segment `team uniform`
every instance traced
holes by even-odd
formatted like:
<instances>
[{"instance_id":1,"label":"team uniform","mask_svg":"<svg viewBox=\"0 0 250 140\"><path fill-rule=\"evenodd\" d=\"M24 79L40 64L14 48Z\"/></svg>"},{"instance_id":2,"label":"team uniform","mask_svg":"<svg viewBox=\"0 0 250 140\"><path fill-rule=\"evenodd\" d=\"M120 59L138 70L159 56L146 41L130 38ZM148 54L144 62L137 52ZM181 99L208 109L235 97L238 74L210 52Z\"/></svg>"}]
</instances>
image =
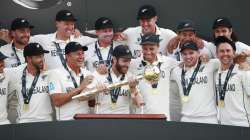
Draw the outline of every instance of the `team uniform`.
<instances>
[{"instance_id":1,"label":"team uniform","mask_svg":"<svg viewBox=\"0 0 250 140\"><path fill-rule=\"evenodd\" d=\"M248 46L248 45L243 43L239 41L237 41L236 43L235 41L236 49L236 54L238 54L242 52L243 51L247 51L245 50L250 51L250 46ZM212 57L213 58L217 58L216 51L216 47L213 43L209 42L207 44L208 47L206 47L210 50Z\"/></svg>"},{"instance_id":2,"label":"team uniform","mask_svg":"<svg viewBox=\"0 0 250 140\"><path fill-rule=\"evenodd\" d=\"M194 66L186 70L184 65L184 69L179 66L174 69L171 74L171 80L173 80L177 85L179 91L178 93L180 98L183 99L185 95L184 92L183 85L187 88L191 80L190 80L195 70L197 70L197 74L194 78L191 88L189 91L188 95L189 101L185 102L182 101L182 108L181 112L182 118L181 116L181 121L185 122L208 123L216 124L218 123L217 118L217 112L216 107L214 75L216 70L219 68L219 62L217 59L213 59L206 63L198 63ZM182 83L185 78L185 85ZM183 75L183 70L185 71L185 75ZM175 90L177 89L173 89L171 90ZM199 65L198 67L196 66ZM174 91L169 91L172 92Z\"/></svg>"},{"instance_id":3,"label":"team uniform","mask_svg":"<svg viewBox=\"0 0 250 140\"><path fill-rule=\"evenodd\" d=\"M140 44L141 42L141 36L143 36L142 29L142 27L140 26L136 27L131 27L127 29L123 32L127 37L127 39L125 43L129 46L129 48L131 51L134 57L134 58L141 57L141 54L142 48ZM159 35L160 41L159 46L160 44L159 53L164 54L165 54L165 49L168 43L172 38L176 36L176 33L171 30L158 27L157 25L156 28L156 35Z\"/></svg>"},{"instance_id":4,"label":"team uniform","mask_svg":"<svg viewBox=\"0 0 250 140\"><path fill-rule=\"evenodd\" d=\"M8 84L9 78L5 75L7 74L1 73L0 76L0 105L1 103L0 108L0 125L8 124L10 123L8 119L7 118L7 106L8 90Z\"/></svg>"},{"instance_id":5,"label":"team uniform","mask_svg":"<svg viewBox=\"0 0 250 140\"><path fill-rule=\"evenodd\" d=\"M160 70L160 75L161 75L157 85L156 89L153 89L152 85L147 81L143 79L139 81L138 87L144 101L145 102L144 111L145 114L164 114L167 116L168 120L171 120L170 115L169 107L170 101L169 94L170 78L170 74L171 70L179 63L173 59L159 54L158 56L157 54L157 61L156 61L151 65L157 66ZM138 75L143 74L145 67L149 64L141 58L137 58L137 59L131 61L130 70L131 74Z\"/></svg>"},{"instance_id":6,"label":"team uniform","mask_svg":"<svg viewBox=\"0 0 250 140\"><path fill-rule=\"evenodd\" d=\"M52 69L56 68L61 67L63 66L61 61L60 54L63 54L63 57L65 57L65 50L64 50L67 43L72 42L72 41L77 42L84 46L85 45L89 44L97 40L86 36L82 36L78 38L74 38L72 35L69 40L65 41L61 40L58 40L56 37L56 33L51 33L53 34L41 35L36 35L32 37L31 36L30 42L35 42L41 44L44 48L45 49L49 51L51 53L45 54L45 63L47 64L48 68L48 69Z\"/></svg>"},{"instance_id":7,"label":"team uniform","mask_svg":"<svg viewBox=\"0 0 250 140\"><path fill-rule=\"evenodd\" d=\"M29 102L28 109L25 109L24 101L24 97L22 91L22 90L26 90L26 94L28 93L32 83L33 83L34 77L34 76L27 72L26 67L26 63L15 68L7 69L6 68L6 73L9 77L10 78L9 91L11 94L16 94L18 100L17 111L18 115L17 119L17 123L39 122L46 121L52 121L52 111L50 99L48 92L48 77L47 72L41 72L39 76L33 90L32 95ZM23 83L26 83L26 87L23 87ZM25 78L22 77L26 74ZM25 79L26 82L24 82L24 79Z\"/></svg>"},{"instance_id":8,"label":"team uniform","mask_svg":"<svg viewBox=\"0 0 250 140\"><path fill-rule=\"evenodd\" d=\"M249 99L250 93L249 85L250 79L249 71L243 71L239 69L238 65L235 65L230 76L227 84L226 87L224 98L224 106L218 106L218 118L221 124L226 125L230 125L241 126L250 127L249 123L250 111L250 97ZM217 98L219 103L221 97L219 92L222 87L222 90L225 83L225 81L226 77L229 70L223 71L219 70L217 74L216 74ZM221 84L219 84L219 79L221 80Z\"/></svg>"},{"instance_id":9,"label":"team uniform","mask_svg":"<svg viewBox=\"0 0 250 140\"><path fill-rule=\"evenodd\" d=\"M111 67L112 53L114 48L120 44L118 42L114 42L109 46L105 48L104 47L100 47L98 41L95 42L87 46L88 48L88 49L85 54L86 55L85 59L86 63L86 66L89 71L93 72L95 71L98 64L106 64L107 67Z\"/></svg>"},{"instance_id":10,"label":"team uniform","mask_svg":"<svg viewBox=\"0 0 250 140\"><path fill-rule=\"evenodd\" d=\"M98 114L130 114L130 109L132 101L131 102L131 97L130 90L128 85L126 85L119 88L117 88L108 92L102 92L98 94L97 93L96 100L97 104L95 108L95 113ZM117 83L123 81L127 81L129 77L131 77L133 76L129 73L128 73L124 75L120 75L118 78L114 73L111 69L110 69L108 74L104 75L101 75L96 72L95 76L99 83L103 83L108 84ZM112 103L111 95L114 100L113 101ZM117 96L117 100L115 99ZM111 79L111 80L109 79L110 77Z\"/></svg>"},{"instance_id":11,"label":"team uniform","mask_svg":"<svg viewBox=\"0 0 250 140\"><path fill-rule=\"evenodd\" d=\"M0 48L0 52L2 52L5 56L9 57L3 61L5 61L5 67L7 68L16 67L20 65L25 63L25 60L23 56L23 49L16 49L18 48L14 47L14 44L13 43L7 44L3 46Z\"/></svg>"},{"instance_id":12,"label":"team uniform","mask_svg":"<svg viewBox=\"0 0 250 140\"><path fill-rule=\"evenodd\" d=\"M69 92L73 89L75 89L75 87L71 77L69 73L70 72L72 76L75 80L77 85L80 85L80 80L89 75L91 75L91 73L85 69L81 68L81 73L77 75L76 75L74 71L67 66L69 70L69 71L62 67L57 69L51 70L51 72L49 74L49 91L51 95L57 93L67 94ZM56 116L57 120L72 120L74 115L78 113L85 113L83 114L89 113L88 101L85 101L73 100L65 104L60 107L55 107L56 111ZM92 88L94 84L94 80L91 85L88 86L88 88Z\"/></svg>"}]
</instances>

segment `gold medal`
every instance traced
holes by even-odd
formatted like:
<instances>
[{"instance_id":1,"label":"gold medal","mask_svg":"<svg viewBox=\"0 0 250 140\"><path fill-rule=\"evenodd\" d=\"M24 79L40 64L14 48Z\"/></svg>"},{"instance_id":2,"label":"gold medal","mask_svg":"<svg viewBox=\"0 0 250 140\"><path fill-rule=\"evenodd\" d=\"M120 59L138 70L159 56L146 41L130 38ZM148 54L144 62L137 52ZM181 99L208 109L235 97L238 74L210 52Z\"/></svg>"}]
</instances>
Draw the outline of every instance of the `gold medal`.
<instances>
[{"instance_id":1,"label":"gold medal","mask_svg":"<svg viewBox=\"0 0 250 140\"><path fill-rule=\"evenodd\" d=\"M224 100L219 100L218 106L222 108L226 107L225 106L225 104Z\"/></svg>"},{"instance_id":2,"label":"gold medal","mask_svg":"<svg viewBox=\"0 0 250 140\"><path fill-rule=\"evenodd\" d=\"M159 93L157 88L152 88L152 94L158 94Z\"/></svg>"},{"instance_id":3,"label":"gold medal","mask_svg":"<svg viewBox=\"0 0 250 140\"><path fill-rule=\"evenodd\" d=\"M111 103L111 108L112 110L116 109L116 103Z\"/></svg>"},{"instance_id":4,"label":"gold medal","mask_svg":"<svg viewBox=\"0 0 250 140\"><path fill-rule=\"evenodd\" d=\"M24 103L23 106L23 111L26 112L29 110L29 104Z\"/></svg>"},{"instance_id":5,"label":"gold medal","mask_svg":"<svg viewBox=\"0 0 250 140\"><path fill-rule=\"evenodd\" d=\"M184 103L187 103L189 100L189 96L184 95L182 98L182 102Z\"/></svg>"}]
</instances>

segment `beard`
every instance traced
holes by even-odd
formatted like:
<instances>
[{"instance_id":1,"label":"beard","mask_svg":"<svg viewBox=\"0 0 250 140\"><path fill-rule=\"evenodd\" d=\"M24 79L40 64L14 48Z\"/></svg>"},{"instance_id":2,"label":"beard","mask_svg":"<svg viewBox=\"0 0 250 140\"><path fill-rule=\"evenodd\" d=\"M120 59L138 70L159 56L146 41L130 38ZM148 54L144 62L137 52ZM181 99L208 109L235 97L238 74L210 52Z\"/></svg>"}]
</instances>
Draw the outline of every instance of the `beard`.
<instances>
[{"instance_id":1,"label":"beard","mask_svg":"<svg viewBox=\"0 0 250 140\"><path fill-rule=\"evenodd\" d=\"M121 66L121 65L117 63L115 66L115 67L120 74L126 74L128 70L128 66Z\"/></svg>"},{"instance_id":2,"label":"beard","mask_svg":"<svg viewBox=\"0 0 250 140\"><path fill-rule=\"evenodd\" d=\"M32 62L32 64L36 69L40 71L41 70L43 69L43 64L45 63L41 62L38 63Z\"/></svg>"}]
</instances>

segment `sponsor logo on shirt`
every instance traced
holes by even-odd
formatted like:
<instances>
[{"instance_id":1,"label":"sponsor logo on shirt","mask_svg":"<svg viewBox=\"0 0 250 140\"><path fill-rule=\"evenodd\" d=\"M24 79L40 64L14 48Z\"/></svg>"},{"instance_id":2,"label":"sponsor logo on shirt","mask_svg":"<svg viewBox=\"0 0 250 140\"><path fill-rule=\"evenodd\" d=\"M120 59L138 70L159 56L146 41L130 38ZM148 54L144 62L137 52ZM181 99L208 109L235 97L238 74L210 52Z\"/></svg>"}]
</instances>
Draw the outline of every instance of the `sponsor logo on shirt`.
<instances>
[{"instance_id":1,"label":"sponsor logo on shirt","mask_svg":"<svg viewBox=\"0 0 250 140\"><path fill-rule=\"evenodd\" d=\"M207 84L208 82L208 77L206 76L200 76L196 77L193 83L193 85L197 84L198 85ZM186 85L188 85L188 82L191 80L189 79L185 79Z\"/></svg>"},{"instance_id":2,"label":"sponsor logo on shirt","mask_svg":"<svg viewBox=\"0 0 250 140\"><path fill-rule=\"evenodd\" d=\"M49 90L50 91L51 91L55 90L55 86L51 81L48 86Z\"/></svg>"}]
</instances>

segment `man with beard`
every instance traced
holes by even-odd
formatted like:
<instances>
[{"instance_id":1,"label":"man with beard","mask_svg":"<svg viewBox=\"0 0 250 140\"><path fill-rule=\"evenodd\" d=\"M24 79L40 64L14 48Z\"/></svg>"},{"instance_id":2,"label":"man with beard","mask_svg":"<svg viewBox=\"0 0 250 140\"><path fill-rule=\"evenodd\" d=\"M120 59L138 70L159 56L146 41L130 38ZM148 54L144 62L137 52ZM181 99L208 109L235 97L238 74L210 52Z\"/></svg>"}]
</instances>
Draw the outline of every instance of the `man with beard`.
<instances>
[{"instance_id":1,"label":"man with beard","mask_svg":"<svg viewBox=\"0 0 250 140\"><path fill-rule=\"evenodd\" d=\"M177 36L171 39L168 44L166 48L166 54L174 58L178 61L181 61L182 56L181 58L180 46L184 44L186 42L191 41L196 43L199 50L200 54L205 56L206 54L206 57L212 57L207 45L208 43L204 40L203 40L198 37L197 37L195 25L194 25L193 21L187 19L180 22L177 27Z\"/></svg>"},{"instance_id":2,"label":"man with beard","mask_svg":"<svg viewBox=\"0 0 250 140\"><path fill-rule=\"evenodd\" d=\"M140 45L142 45L142 52L143 56L142 58L138 58L134 60L131 62L130 71L131 73L136 75L143 74L146 67L153 67L155 70L160 72L159 79L158 81L151 82L144 80L140 81L138 86L143 98L145 103L144 112L144 113L149 114L164 114L167 116L168 120L171 120L170 115L170 110L169 106L170 102L169 92L170 84L170 73L172 69L176 66L177 66L177 61L171 58L162 55L158 53L160 45L159 47L160 40L159 35L157 35L150 33L152 34L145 34L142 38Z\"/></svg>"},{"instance_id":3,"label":"man with beard","mask_svg":"<svg viewBox=\"0 0 250 140\"><path fill-rule=\"evenodd\" d=\"M235 32L232 24L230 20L226 17L219 17L215 19L212 27L213 31L213 35L214 39L220 36L224 36L228 38L228 39L233 41L234 43L235 41L236 49L236 54L238 54L244 51L250 51L250 46L239 41L237 36ZM217 57L216 52L216 47L214 43L212 42L213 43L209 43L208 50L209 48L211 52L213 57L215 58ZM249 63L250 63L250 60L246 61Z\"/></svg>"},{"instance_id":4,"label":"man with beard","mask_svg":"<svg viewBox=\"0 0 250 140\"><path fill-rule=\"evenodd\" d=\"M137 20L139 20L140 26L136 27L132 27L127 29L122 33L119 34L117 38L117 40L121 40L126 41L127 44L132 52L134 58L135 57L136 58L141 56L141 54L142 48L140 44L141 40L141 36L148 33L153 33L160 36L159 37L160 39L158 52L165 54L165 48L167 45L170 39L171 39L176 36L176 33L175 33L171 30L158 27L156 23L158 19L157 13L155 8L151 5L144 5L140 7L137 16Z\"/></svg>"},{"instance_id":5,"label":"man with beard","mask_svg":"<svg viewBox=\"0 0 250 140\"><path fill-rule=\"evenodd\" d=\"M76 37L74 36L75 30L75 24L77 20L71 11L67 10L60 10L56 15L55 22L57 31L54 33L42 35L36 35L31 38L30 42L35 42L40 43L43 47L44 45L45 49L49 50L49 54L45 55L45 62L48 68L48 69L52 69L60 67L63 67L63 64L65 60L65 47L67 43L74 41L74 42L78 42L83 45L89 44L97 40L86 36L82 36Z\"/></svg>"},{"instance_id":6,"label":"man with beard","mask_svg":"<svg viewBox=\"0 0 250 140\"><path fill-rule=\"evenodd\" d=\"M16 67L24 63L25 63L24 57L23 56L23 52L24 48L29 42L31 30L34 26L29 23L26 19L22 18L17 18L12 21L10 32L12 38L12 42L8 44L1 47L0 50L2 53L8 57L5 61L6 67Z\"/></svg>"},{"instance_id":7,"label":"man with beard","mask_svg":"<svg viewBox=\"0 0 250 140\"><path fill-rule=\"evenodd\" d=\"M5 59L5 64L7 68L14 67L16 67L26 62L23 56L23 52L24 48L29 42L31 30L34 26L29 23L26 19L22 18L17 18L13 20L11 24L10 34L12 41L12 42L0 48L0 52L1 52L9 58ZM8 114L9 120L13 123L15 122L17 115L16 108L17 104L17 100L15 94L9 94L15 96L9 96L8 99Z\"/></svg>"},{"instance_id":8,"label":"man with beard","mask_svg":"<svg viewBox=\"0 0 250 140\"><path fill-rule=\"evenodd\" d=\"M216 50L217 56L221 63L220 67L216 75L217 98L218 110L218 115L219 123L223 125L232 125L239 126L250 127L249 116L250 118L250 87L249 89L250 81L250 77L249 68L247 71L243 70L239 65L234 63L234 59L236 50L236 44L232 41L226 37L222 36L215 39Z\"/></svg>"},{"instance_id":9,"label":"man with beard","mask_svg":"<svg viewBox=\"0 0 250 140\"><path fill-rule=\"evenodd\" d=\"M128 46L123 45L119 45L114 48L112 61L112 65L113 66L108 69L108 73L104 75L98 74L100 73L95 74L96 77L99 83L104 83L104 85L106 85L120 82L125 81L129 81L129 84L121 87L118 87L109 91L100 93L96 95L96 101L97 103L95 109L95 113L98 114L130 114L130 108L133 103L139 107L142 102L140 96L139 92L136 87L137 83L137 82L134 78L128 71L132 56L132 54L129 49Z\"/></svg>"},{"instance_id":10,"label":"man with beard","mask_svg":"<svg viewBox=\"0 0 250 140\"><path fill-rule=\"evenodd\" d=\"M17 123L39 122L44 121L52 121L52 115L51 117L52 111L51 104L48 92L48 77L47 73L43 71L44 61L44 54L49 52L43 49L41 45L37 43L31 43L24 47L23 55L27 64L21 65L15 68L6 69L7 76L11 79L9 85L8 89L10 93L15 94L18 98L17 113L18 111Z\"/></svg>"},{"instance_id":11,"label":"man with beard","mask_svg":"<svg viewBox=\"0 0 250 140\"><path fill-rule=\"evenodd\" d=\"M7 102L8 90L7 92L8 88L8 83L9 79L4 72L5 64L4 59L8 58L0 52L0 125L8 124L10 123L8 119L7 118Z\"/></svg>"},{"instance_id":12,"label":"man with beard","mask_svg":"<svg viewBox=\"0 0 250 140\"><path fill-rule=\"evenodd\" d=\"M89 88L93 88L94 82L94 78L91 73L82 67L84 60L84 51L87 51L88 48L85 46L83 46L76 42L71 42L66 45L65 49L66 59L63 67L56 69L51 70L49 77L49 88L50 96L55 107L56 111L56 116L57 120L73 120L74 115L78 113L89 113L88 100L92 98L84 97L80 99L76 99L72 100L72 97L81 93L89 89Z\"/></svg>"},{"instance_id":13,"label":"man with beard","mask_svg":"<svg viewBox=\"0 0 250 140\"><path fill-rule=\"evenodd\" d=\"M114 32L113 29L113 25L112 21L108 18L104 17L100 17L102 18L97 19L95 23L95 28L98 39L96 42L89 45L88 46L87 57L86 62L87 60L87 67L89 70L89 71L93 72L96 70L98 73L103 74L107 73L107 69L112 66L111 65L112 53L115 46L117 46L117 42L114 42L113 40L113 36Z\"/></svg>"}]
</instances>

